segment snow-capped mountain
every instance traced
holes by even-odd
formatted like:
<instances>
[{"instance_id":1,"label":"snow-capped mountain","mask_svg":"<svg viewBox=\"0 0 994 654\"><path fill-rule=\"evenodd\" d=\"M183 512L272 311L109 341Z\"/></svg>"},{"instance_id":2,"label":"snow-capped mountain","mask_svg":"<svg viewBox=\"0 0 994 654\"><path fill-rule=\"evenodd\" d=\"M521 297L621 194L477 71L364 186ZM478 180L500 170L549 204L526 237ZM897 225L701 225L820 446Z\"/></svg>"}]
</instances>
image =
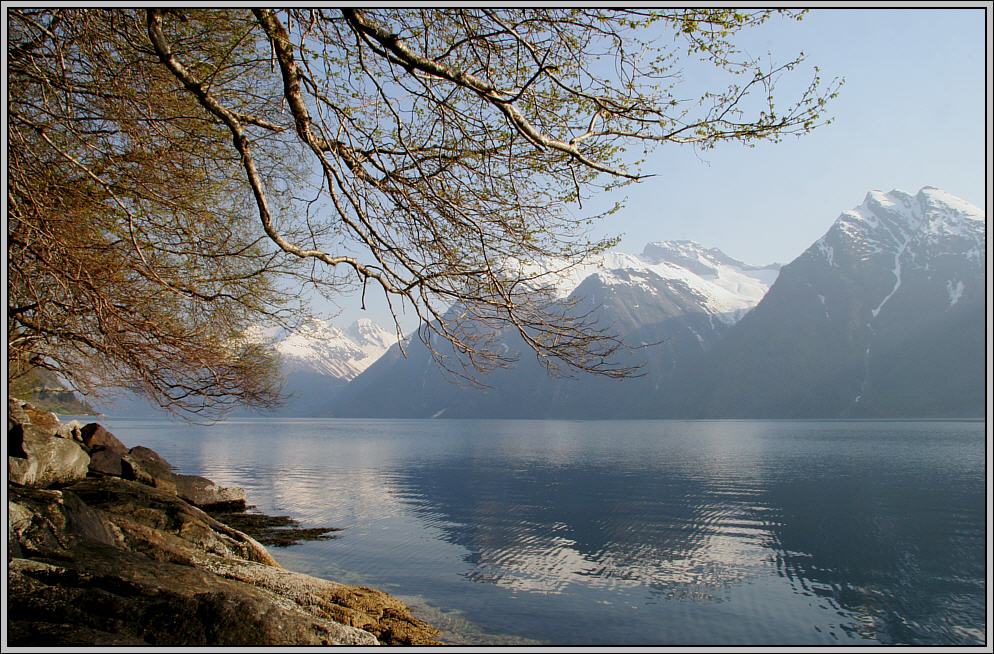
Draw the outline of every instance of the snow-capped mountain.
<instances>
[{"instance_id":1,"label":"snow-capped mountain","mask_svg":"<svg viewBox=\"0 0 994 654\"><path fill-rule=\"evenodd\" d=\"M624 257L622 266L607 265L592 273L604 284L615 289L633 285L653 295L671 294L684 296L691 301L686 308L687 313L704 313L729 325L733 324L761 300L779 273L780 265L754 266L733 259L717 249L705 249L692 241L664 241L647 244L639 257Z\"/></svg>"},{"instance_id":2,"label":"snow-capped mountain","mask_svg":"<svg viewBox=\"0 0 994 654\"><path fill-rule=\"evenodd\" d=\"M986 257L985 213L980 209L939 189L927 187L914 195L901 191L871 191L859 206L843 212L819 240L787 266L754 267L689 242L667 241L647 245L641 254L608 253L587 267L570 269L557 280L558 297L568 297L632 345L654 344L637 352L644 357L643 377L618 382L586 376L573 379L550 378L511 335L504 343L523 355L513 368L495 371L483 381L491 387L482 391L447 383L425 352L413 345L406 360L391 351L348 385L336 399L336 415L416 417L706 418L723 417L972 417L983 415L985 371L984 268ZM369 399L391 397L390 403Z\"/></svg>"},{"instance_id":3,"label":"snow-capped mountain","mask_svg":"<svg viewBox=\"0 0 994 654\"><path fill-rule=\"evenodd\" d=\"M785 268L764 299L717 347L711 364L710 399L703 411L706 415L823 417L905 415L913 416L982 415L984 379L984 269L986 254L985 211L939 189L926 187L914 195L898 190L869 192L861 205L843 212L823 236Z\"/></svg>"},{"instance_id":4,"label":"snow-capped mountain","mask_svg":"<svg viewBox=\"0 0 994 654\"><path fill-rule=\"evenodd\" d=\"M557 296L575 302L575 313L591 316L635 348L650 343L661 344L633 355L655 381L681 368L688 357L707 350L761 298L778 275L779 265L753 266L735 260L715 249L709 250L689 241L666 241L648 244L640 255L612 252L551 277ZM336 399L336 414L352 416L542 417L554 415L584 415L603 410L605 404L620 407L625 398L612 396L628 389L617 386L604 387L602 378L550 379L512 330L507 330L502 346L521 354L521 360L511 368L494 371L483 381L491 388L483 392L449 383L419 343L410 345L407 358L389 354L356 379ZM388 405L379 402L377 398L392 397Z\"/></svg>"},{"instance_id":5,"label":"snow-capped mountain","mask_svg":"<svg viewBox=\"0 0 994 654\"><path fill-rule=\"evenodd\" d=\"M825 236L818 240L806 255L823 259L830 267L851 266L859 268L870 266L885 266L891 269L890 285L885 285L879 303L871 309L871 319L875 319L899 290L909 274L913 277L924 274L929 280L943 277L950 305L955 304L963 295L965 289L963 276L972 277L982 268L985 257L985 216L982 210L948 193L932 187L924 187L915 197L899 189L890 192L870 191L861 205L842 214Z\"/></svg>"},{"instance_id":6,"label":"snow-capped mountain","mask_svg":"<svg viewBox=\"0 0 994 654\"><path fill-rule=\"evenodd\" d=\"M284 372L288 374L301 371L317 373L345 381L349 381L363 371L388 349L396 340L396 336L368 319L359 319L343 330L324 320L317 319L307 323L292 331L274 339L274 347L281 356Z\"/></svg>"},{"instance_id":7,"label":"snow-capped mountain","mask_svg":"<svg viewBox=\"0 0 994 654\"><path fill-rule=\"evenodd\" d=\"M859 205L842 213L825 234L788 265L752 266L687 241L650 242L639 255L610 252L582 267L574 267L552 277L556 297L573 301L579 314L592 316L631 346L648 345L633 352L645 375L619 382L597 377L551 378L509 329L503 334L505 347L522 353L518 364L485 377L486 390L452 384L418 340L408 342L406 359L400 355L395 335L365 319L341 329L319 320L287 333L261 329L254 335L274 345L282 357L291 403L278 413L287 416L401 417L712 418L977 417L985 414L986 349L985 312L986 212L937 188L927 187L916 193L871 191ZM544 262L539 272L555 270L554 262Z\"/></svg>"},{"instance_id":8,"label":"snow-capped mountain","mask_svg":"<svg viewBox=\"0 0 994 654\"><path fill-rule=\"evenodd\" d=\"M728 324L732 324L761 299L778 274L780 265L754 266L733 259L717 249L706 249L691 241L662 241L647 244L640 255L617 252L609 252L593 258L584 265L573 267L561 273L552 275L557 297L566 298L593 277L609 288L636 287L652 295L675 293L687 296L695 311L702 311L719 319Z\"/></svg>"},{"instance_id":9,"label":"snow-capped mountain","mask_svg":"<svg viewBox=\"0 0 994 654\"><path fill-rule=\"evenodd\" d=\"M301 417L323 417L331 415L329 406L336 393L379 358L397 340L395 335L368 319L359 319L342 330L327 320L313 319L293 329L269 328L258 327L250 331L249 338L272 345L280 357L281 371L285 379L283 390L287 402L275 411L275 415Z\"/></svg>"}]
</instances>

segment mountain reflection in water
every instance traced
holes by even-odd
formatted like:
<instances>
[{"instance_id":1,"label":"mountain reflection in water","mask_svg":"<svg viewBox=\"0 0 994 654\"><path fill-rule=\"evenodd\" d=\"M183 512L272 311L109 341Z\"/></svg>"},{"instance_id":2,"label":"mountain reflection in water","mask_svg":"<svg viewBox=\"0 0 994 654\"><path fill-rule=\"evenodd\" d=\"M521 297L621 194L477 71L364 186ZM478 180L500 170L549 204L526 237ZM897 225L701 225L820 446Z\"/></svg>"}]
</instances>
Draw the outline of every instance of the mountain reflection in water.
<instances>
[{"instance_id":1,"label":"mountain reflection in water","mask_svg":"<svg viewBox=\"0 0 994 654\"><path fill-rule=\"evenodd\" d=\"M957 642L977 636L966 624L983 625L983 605L969 602L984 594L983 461L942 460L943 443L928 442L938 436L927 430L909 436L902 425L871 423L871 444L857 434L839 440L836 426L820 432L805 424L794 441L778 442L785 450L770 452L767 438L752 440L744 430L752 423L736 423L733 444L708 433L697 441L697 452L673 452L664 444L592 455L580 447L531 448L532 456L507 459L485 453L439 465L406 467L391 477L399 493L426 522L442 526L445 539L466 549L467 579L533 593L563 593L576 583L605 592L640 587L665 600L724 601L730 587L775 570L797 594L817 598L827 609L852 618L839 626L851 636L887 643ZM823 451L826 437L839 447L835 452Z\"/></svg>"},{"instance_id":2,"label":"mountain reflection in water","mask_svg":"<svg viewBox=\"0 0 994 654\"><path fill-rule=\"evenodd\" d=\"M612 421L246 421L211 426L183 441L163 430L128 424L128 433L186 471L243 487L262 511L292 515L305 525L346 527L334 541L313 542L275 553L286 567L351 583L363 583L424 604L443 618L456 613L480 631L551 644L573 645L860 644L980 644L986 641L985 500L984 424L967 422ZM456 642L498 642L460 634Z\"/></svg>"}]
</instances>

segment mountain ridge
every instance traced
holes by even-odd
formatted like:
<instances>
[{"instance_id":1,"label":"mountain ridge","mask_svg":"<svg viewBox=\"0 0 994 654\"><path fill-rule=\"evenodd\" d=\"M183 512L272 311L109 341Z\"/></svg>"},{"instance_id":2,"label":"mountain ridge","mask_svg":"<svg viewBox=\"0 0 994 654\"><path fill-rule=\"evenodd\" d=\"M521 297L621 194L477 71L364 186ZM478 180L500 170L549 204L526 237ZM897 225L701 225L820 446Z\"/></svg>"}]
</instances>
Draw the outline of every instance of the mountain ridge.
<instances>
[{"instance_id":1,"label":"mountain ridge","mask_svg":"<svg viewBox=\"0 0 994 654\"><path fill-rule=\"evenodd\" d=\"M401 418L788 418L979 417L984 411L986 223L983 210L942 190L926 186L917 193L871 190L857 206L841 212L821 237L788 264L752 265L690 241L653 241L639 254L608 252L590 262L555 273L555 261L533 264L556 298L574 303L577 313L592 317L632 347L619 363L641 365L644 376L619 382L596 377L550 378L512 328L501 333L504 348L522 355L515 365L480 378L485 389L463 387L443 373L418 339L405 338L406 358L401 355L396 335L364 318L340 329L328 321L312 321L290 331L257 329L279 351L292 402L277 412L279 416Z\"/></svg>"},{"instance_id":2,"label":"mountain ridge","mask_svg":"<svg viewBox=\"0 0 994 654\"><path fill-rule=\"evenodd\" d=\"M616 383L594 378L549 381L526 355L513 369L496 371L483 381L492 387L483 391L453 390L430 367L432 362L410 347L407 360L394 356L376 363L344 389L335 402L335 415L366 417L796 418L977 416L983 414L985 212L933 186L913 194L900 190L868 192L860 205L842 212L825 233L788 265L750 266L690 242L664 241L648 244L641 255L609 253L588 267L572 270L568 289L580 312L593 311L632 345L663 343L643 352L646 377ZM366 397L401 397L386 405L372 404Z\"/></svg>"},{"instance_id":3,"label":"mountain ridge","mask_svg":"<svg viewBox=\"0 0 994 654\"><path fill-rule=\"evenodd\" d=\"M926 186L915 195L899 190L869 192L861 205L841 213L823 236L782 269L780 277L760 303L718 347L706 376L710 394L700 412L721 417L847 417L983 415L982 395L984 384L982 373L983 360L985 227L983 210L938 189ZM947 352L946 360L935 360L932 351ZM971 401L960 401L955 394L971 395ZM932 388L932 397L919 389ZM904 379L894 371L904 369Z\"/></svg>"}]
</instances>

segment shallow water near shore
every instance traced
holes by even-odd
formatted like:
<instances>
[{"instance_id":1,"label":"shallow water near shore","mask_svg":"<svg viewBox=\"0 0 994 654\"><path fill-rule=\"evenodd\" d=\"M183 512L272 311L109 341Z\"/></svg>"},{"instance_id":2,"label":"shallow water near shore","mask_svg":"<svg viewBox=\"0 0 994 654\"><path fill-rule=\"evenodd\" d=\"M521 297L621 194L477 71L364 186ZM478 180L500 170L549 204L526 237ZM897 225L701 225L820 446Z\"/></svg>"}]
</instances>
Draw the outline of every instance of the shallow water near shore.
<instances>
[{"instance_id":1,"label":"shallow water near shore","mask_svg":"<svg viewBox=\"0 0 994 654\"><path fill-rule=\"evenodd\" d=\"M103 417L97 419L128 446L144 445L157 451L183 473L204 475L223 485L241 486L262 513L293 516L304 527L342 527L336 538L270 551L287 568L337 581L375 587L408 602L418 615L444 630L443 639L456 644L634 645L838 645L853 644L978 645L986 643L986 585L985 424L966 421L607 421L235 419L205 428L162 420Z\"/></svg>"}]
</instances>

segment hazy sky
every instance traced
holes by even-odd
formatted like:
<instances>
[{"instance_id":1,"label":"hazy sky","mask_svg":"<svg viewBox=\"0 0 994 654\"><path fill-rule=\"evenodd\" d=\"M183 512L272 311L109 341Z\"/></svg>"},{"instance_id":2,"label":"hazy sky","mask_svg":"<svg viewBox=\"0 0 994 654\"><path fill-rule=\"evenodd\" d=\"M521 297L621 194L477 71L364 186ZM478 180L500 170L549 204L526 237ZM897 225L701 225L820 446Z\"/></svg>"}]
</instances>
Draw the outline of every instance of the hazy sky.
<instances>
[{"instance_id":1,"label":"hazy sky","mask_svg":"<svg viewBox=\"0 0 994 654\"><path fill-rule=\"evenodd\" d=\"M807 57L804 67L792 73L804 86L810 81L812 65L818 65L826 82L837 76L846 80L839 97L829 106L834 122L807 135L753 148L732 144L701 154L686 146L668 146L657 150L644 170L657 176L624 189L626 208L600 225L602 233L624 234L621 251L637 253L651 240L690 239L751 264L788 263L822 235L842 211L858 205L869 190L898 188L913 193L927 185L938 187L986 209L985 165L991 135L985 127L986 72L985 11L978 9L821 9L811 11L802 22L775 20L738 41L748 53L783 62L803 51ZM363 315L356 302L344 301L336 323L342 326L364 315L388 327L388 317L374 306Z\"/></svg>"}]
</instances>

